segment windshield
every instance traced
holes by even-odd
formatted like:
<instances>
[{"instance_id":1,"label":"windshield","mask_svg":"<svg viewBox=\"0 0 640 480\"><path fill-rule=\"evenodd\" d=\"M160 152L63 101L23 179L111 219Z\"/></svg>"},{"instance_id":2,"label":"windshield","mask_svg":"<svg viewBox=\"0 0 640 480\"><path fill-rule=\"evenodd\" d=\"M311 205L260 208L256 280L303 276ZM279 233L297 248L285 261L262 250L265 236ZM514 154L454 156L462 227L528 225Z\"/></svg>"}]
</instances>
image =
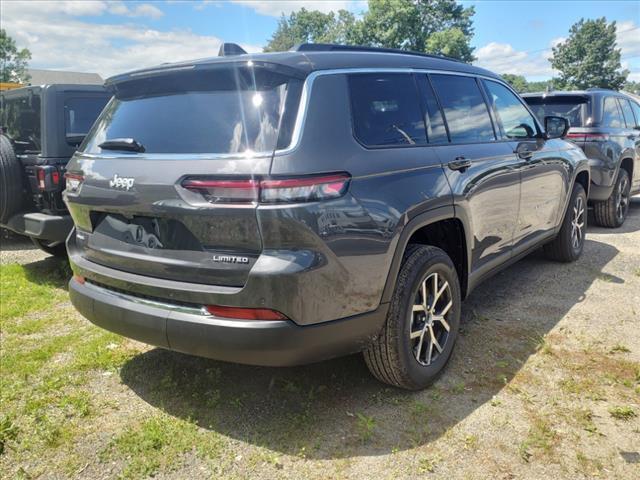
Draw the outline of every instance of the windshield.
<instances>
[{"instance_id":1,"label":"windshield","mask_svg":"<svg viewBox=\"0 0 640 480\"><path fill-rule=\"evenodd\" d=\"M6 98L2 95L1 110L1 125L4 133L12 140L16 153L37 153L41 151L41 129L40 96L37 94L31 94L12 98Z\"/></svg>"},{"instance_id":2,"label":"windshield","mask_svg":"<svg viewBox=\"0 0 640 480\"><path fill-rule=\"evenodd\" d=\"M293 115L297 110L301 82L273 72L252 72L249 76L246 71L226 69L228 70L190 72L186 74L147 79L118 87L115 97L106 107L87 139L83 150L88 153L102 153L100 145L108 140L127 138L133 139L144 147L145 153L172 154L219 154L271 152L282 145L287 146L291 129L282 127L284 110Z\"/></svg>"},{"instance_id":3,"label":"windshield","mask_svg":"<svg viewBox=\"0 0 640 480\"><path fill-rule=\"evenodd\" d=\"M535 97L524 98L541 123L544 123L544 116L559 116L568 119L571 127L581 127L586 125L586 113L587 99L583 97L561 95L563 96Z\"/></svg>"}]
</instances>

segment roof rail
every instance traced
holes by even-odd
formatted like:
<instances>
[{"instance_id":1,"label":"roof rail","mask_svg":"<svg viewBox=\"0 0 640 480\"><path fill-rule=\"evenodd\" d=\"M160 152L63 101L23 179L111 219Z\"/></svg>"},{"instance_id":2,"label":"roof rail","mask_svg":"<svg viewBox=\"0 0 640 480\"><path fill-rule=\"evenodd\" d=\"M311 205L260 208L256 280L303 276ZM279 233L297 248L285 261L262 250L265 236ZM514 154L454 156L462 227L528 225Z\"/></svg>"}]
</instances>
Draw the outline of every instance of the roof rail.
<instances>
[{"instance_id":1,"label":"roof rail","mask_svg":"<svg viewBox=\"0 0 640 480\"><path fill-rule=\"evenodd\" d=\"M371 47L366 46L346 45L318 43L305 43L295 45L290 51L305 52L327 52L334 51L363 52L390 53L441 59L453 61L460 63L465 63L460 60L442 55L425 53L391 48Z\"/></svg>"},{"instance_id":2,"label":"roof rail","mask_svg":"<svg viewBox=\"0 0 640 480\"><path fill-rule=\"evenodd\" d=\"M218 56L222 57L240 55L248 53L241 47L237 44L233 43L222 43L218 52Z\"/></svg>"},{"instance_id":3,"label":"roof rail","mask_svg":"<svg viewBox=\"0 0 640 480\"><path fill-rule=\"evenodd\" d=\"M587 88L586 91L611 91L613 90L601 87L589 87L591 88Z\"/></svg>"}]
</instances>

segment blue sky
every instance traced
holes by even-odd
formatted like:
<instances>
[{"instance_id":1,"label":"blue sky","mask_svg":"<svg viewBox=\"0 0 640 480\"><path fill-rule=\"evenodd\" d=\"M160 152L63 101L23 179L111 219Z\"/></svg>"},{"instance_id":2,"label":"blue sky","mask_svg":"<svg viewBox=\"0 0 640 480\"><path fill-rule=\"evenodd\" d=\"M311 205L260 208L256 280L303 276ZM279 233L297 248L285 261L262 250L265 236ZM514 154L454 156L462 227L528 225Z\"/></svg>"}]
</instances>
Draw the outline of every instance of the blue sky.
<instances>
[{"instance_id":1,"label":"blue sky","mask_svg":"<svg viewBox=\"0 0 640 480\"><path fill-rule=\"evenodd\" d=\"M23 46L27 46L33 53L32 67L94 71L106 76L141 66L214 55L221 40L239 43L251 51L260 51L276 28L280 12L288 13L303 6L326 11L346 8L359 14L366 9L366 2L345 0L329 1L277 1L263 2L247 0L194 2L188 1L94 1L86 2L31 2L1 1L2 26ZM592 18L603 16L619 23L619 42L623 52L623 65L632 72L632 79L640 79L640 1L464 1L464 5L475 5L476 11L474 18L475 35L472 43L476 48L477 64L501 73L522 73L530 79L548 79L553 73L547 60L552 45L567 36L570 26L581 17Z\"/></svg>"}]
</instances>

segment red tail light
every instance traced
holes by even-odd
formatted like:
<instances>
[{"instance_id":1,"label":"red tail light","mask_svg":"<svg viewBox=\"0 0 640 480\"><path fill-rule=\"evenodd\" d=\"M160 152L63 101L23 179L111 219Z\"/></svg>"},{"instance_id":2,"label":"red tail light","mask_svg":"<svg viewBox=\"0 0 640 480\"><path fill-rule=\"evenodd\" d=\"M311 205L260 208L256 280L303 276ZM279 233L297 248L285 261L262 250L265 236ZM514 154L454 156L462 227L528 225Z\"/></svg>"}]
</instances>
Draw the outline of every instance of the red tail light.
<instances>
[{"instance_id":1,"label":"red tail light","mask_svg":"<svg viewBox=\"0 0 640 480\"><path fill-rule=\"evenodd\" d=\"M37 187L41 192L58 191L60 180L60 173L55 166L47 165L43 166L36 166L34 169Z\"/></svg>"},{"instance_id":2,"label":"red tail light","mask_svg":"<svg viewBox=\"0 0 640 480\"><path fill-rule=\"evenodd\" d=\"M287 320L286 316L279 312L274 310L261 308L249 308L208 305L204 308L213 316L230 319L251 320Z\"/></svg>"},{"instance_id":3,"label":"red tail light","mask_svg":"<svg viewBox=\"0 0 640 480\"><path fill-rule=\"evenodd\" d=\"M568 133L566 136L567 139L575 141L595 142L608 141L609 139L609 134L603 133Z\"/></svg>"},{"instance_id":4,"label":"red tail light","mask_svg":"<svg viewBox=\"0 0 640 480\"><path fill-rule=\"evenodd\" d=\"M86 279L85 278L85 277L75 274L74 273L73 278L77 283L78 283L82 285L85 284Z\"/></svg>"},{"instance_id":5,"label":"red tail light","mask_svg":"<svg viewBox=\"0 0 640 480\"><path fill-rule=\"evenodd\" d=\"M46 173L44 169L39 167L38 168L36 174L38 184L38 188L43 191L46 189Z\"/></svg>"},{"instance_id":6,"label":"red tail light","mask_svg":"<svg viewBox=\"0 0 640 480\"><path fill-rule=\"evenodd\" d=\"M340 197L346 193L350 179L348 174L340 173L328 175L288 178L246 179L226 179L188 178L182 182L182 186L187 189L202 194L209 203L248 203L260 201L262 203L304 202L325 200Z\"/></svg>"},{"instance_id":7,"label":"red tail light","mask_svg":"<svg viewBox=\"0 0 640 480\"><path fill-rule=\"evenodd\" d=\"M66 185L66 189L72 192L77 192L81 185L84 180L83 175L72 173L66 173L65 175Z\"/></svg>"}]
</instances>

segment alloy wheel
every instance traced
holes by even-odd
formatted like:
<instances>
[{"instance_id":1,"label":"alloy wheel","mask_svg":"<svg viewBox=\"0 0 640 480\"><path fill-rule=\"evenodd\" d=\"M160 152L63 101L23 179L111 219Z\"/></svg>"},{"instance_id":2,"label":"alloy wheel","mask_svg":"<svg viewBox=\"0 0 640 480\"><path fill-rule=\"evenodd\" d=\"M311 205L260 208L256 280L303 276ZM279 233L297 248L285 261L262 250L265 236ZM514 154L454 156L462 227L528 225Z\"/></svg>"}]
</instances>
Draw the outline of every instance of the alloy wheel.
<instances>
[{"instance_id":1,"label":"alloy wheel","mask_svg":"<svg viewBox=\"0 0 640 480\"><path fill-rule=\"evenodd\" d=\"M571 233L572 245L574 250L578 250L583 242L584 236L585 214L586 214L583 197L577 196L573 211L571 225L572 228Z\"/></svg>"},{"instance_id":2,"label":"alloy wheel","mask_svg":"<svg viewBox=\"0 0 640 480\"><path fill-rule=\"evenodd\" d=\"M625 175L622 179L619 185L619 188L616 195L616 213L617 217L621 222L624 218L629 204L629 196L627 191L628 183L628 179Z\"/></svg>"},{"instance_id":3,"label":"alloy wheel","mask_svg":"<svg viewBox=\"0 0 640 480\"><path fill-rule=\"evenodd\" d=\"M450 334L450 326L446 317L453 305L453 299L450 285L444 277L435 272L427 276L421 283L415 296L410 315L410 324L409 341L415 358L421 365L429 366L444 350Z\"/></svg>"}]
</instances>

